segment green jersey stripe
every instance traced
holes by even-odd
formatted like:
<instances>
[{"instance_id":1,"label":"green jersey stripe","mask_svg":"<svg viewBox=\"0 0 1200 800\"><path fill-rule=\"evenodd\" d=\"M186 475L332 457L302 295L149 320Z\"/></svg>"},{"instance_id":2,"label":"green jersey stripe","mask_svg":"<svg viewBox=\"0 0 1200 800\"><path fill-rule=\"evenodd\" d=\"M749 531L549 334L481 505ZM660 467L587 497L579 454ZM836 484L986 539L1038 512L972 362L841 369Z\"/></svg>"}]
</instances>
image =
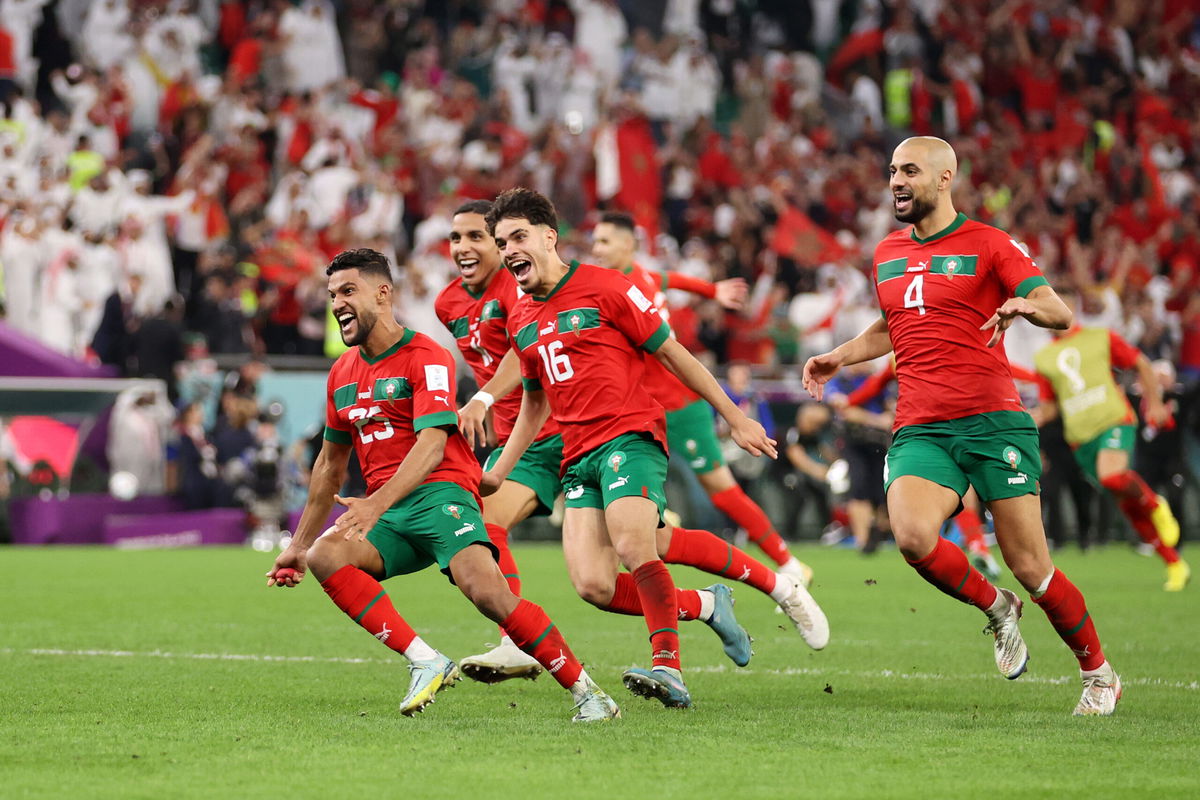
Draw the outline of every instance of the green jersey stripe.
<instances>
[{"instance_id":1,"label":"green jersey stripe","mask_svg":"<svg viewBox=\"0 0 1200 800\"><path fill-rule=\"evenodd\" d=\"M948 255L946 256L932 256L929 268L929 274L942 274L951 277L960 275L975 276L976 274L978 255Z\"/></svg>"},{"instance_id":2,"label":"green jersey stripe","mask_svg":"<svg viewBox=\"0 0 1200 800\"><path fill-rule=\"evenodd\" d=\"M469 333L469 319L465 316L453 320L449 323L448 327L452 335L457 339L466 337Z\"/></svg>"},{"instance_id":3,"label":"green jersey stripe","mask_svg":"<svg viewBox=\"0 0 1200 800\"><path fill-rule=\"evenodd\" d=\"M519 350L523 350L535 344L538 338L538 323L535 321L522 327L517 331L516 338L516 345Z\"/></svg>"},{"instance_id":4,"label":"green jersey stripe","mask_svg":"<svg viewBox=\"0 0 1200 800\"><path fill-rule=\"evenodd\" d=\"M357 382L352 382L335 389L333 397L335 407L338 411L355 405L357 398Z\"/></svg>"},{"instance_id":5,"label":"green jersey stripe","mask_svg":"<svg viewBox=\"0 0 1200 800\"><path fill-rule=\"evenodd\" d=\"M568 333L573 333L577 334L584 330L600 328L600 313L598 308L592 307L570 309L557 313L557 333L561 334Z\"/></svg>"},{"instance_id":6,"label":"green jersey stripe","mask_svg":"<svg viewBox=\"0 0 1200 800\"><path fill-rule=\"evenodd\" d=\"M326 426L324 432L323 438L336 444L348 445L352 445L352 437L349 432L340 430Z\"/></svg>"},{"instance_id":7,"label":"green jersey stripe","mask_svg":"<svg viewBox=\"0 0 1200 800\"><path fill-rule=\"evenodd\" d=\"M1028 278L1021 282L1016 288L1014 292L1015 296L1024 298L1028 296L1033 290L1041 286L1048 286L1049 284L1045 277L1041 275L1036 275Z\"/></svg>"},{"instance_id":8,"label":"green jersey stripe","mask_svg":"<svg viewBox=\"0 0 1200 800\"><path fill-rule=\"evenodd\" d=\"M904 257L890 260L877 265L876 269L877 273L877 283L882 283L891 279L903 276L907 265L907 258Z\"/></svg>"},{"instance_id":9,"label":"green jersey stripe","mask_svg":"<svg viewBox=\"0 0 1200 800\"><path fill-rule=\"evenodd\" d=\"M407 379L402 377L390 377L388 378L380 378L375 381L372 394L372 401L390 401L412 398L412 389Z\"/></svg>"}]
</instances>

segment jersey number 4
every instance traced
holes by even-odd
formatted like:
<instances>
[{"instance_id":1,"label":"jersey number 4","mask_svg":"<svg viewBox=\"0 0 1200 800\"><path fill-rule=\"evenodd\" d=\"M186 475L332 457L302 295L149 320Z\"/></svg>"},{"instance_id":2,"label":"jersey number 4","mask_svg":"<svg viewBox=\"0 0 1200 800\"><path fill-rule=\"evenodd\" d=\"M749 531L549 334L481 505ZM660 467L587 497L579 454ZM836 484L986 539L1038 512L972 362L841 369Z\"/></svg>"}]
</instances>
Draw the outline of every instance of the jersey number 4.
<instances>
[{"instance_id":1,"label":"jersey number 4","mask_svg":"<svg viewBox=\"0 0 1200 800\"><path fill-rule=\"evenodd\" d=\"M546 373L553 385L569 379L574 375L573 367L567 355L560 352L564 344L559 340L554 340L545 345L538 345L538 351Z\"/></svg>"},{"instance_id":2,"label":"jersey number 4","mask_svg":"<svg viewBox=\"0 0 1200 800\"><path fill-rule=\"evenodd\" d=\"M394 435L394 430L390 421L382 412L380 406L371 406L368 410L358 407L351 409L348 415L349 420L355 425L358 430L363 444L368 444L376 440L382 440L390 438ZM383 428L372 433L367 433L363 430L367 424L374 421L382 422Z\"/></svg>"},{"instance_id":3,"label":"jersey number 4","mask_svg":"<svg viewBox=\"0 0 1200 800\"><path fill-rule=\"evenodd\" d=\"M924 315L926 311L923 294L923 274L917 274L904 292L904 306L906 309L911 308L917 308L920 315Z\"/></svg>"}]
</instances>

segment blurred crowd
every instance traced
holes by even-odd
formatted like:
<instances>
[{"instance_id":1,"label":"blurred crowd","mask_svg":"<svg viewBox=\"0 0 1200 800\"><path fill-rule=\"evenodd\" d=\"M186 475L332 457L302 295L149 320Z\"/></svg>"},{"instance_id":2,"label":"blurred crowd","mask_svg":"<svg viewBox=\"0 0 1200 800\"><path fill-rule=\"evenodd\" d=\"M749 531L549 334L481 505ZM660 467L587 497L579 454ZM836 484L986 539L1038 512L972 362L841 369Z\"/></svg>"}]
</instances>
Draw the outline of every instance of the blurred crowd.
<instances>
[{"instance_id":1,"label":"blurred crowd","mask_svg":"<svg viewBox=\"0 0 1200 800\"><path fill-rule=\"evenodd\" d=\"M394 258L400 319L449 343L432 312L432 297L454 274L446 249L450 212L465 198L487 198L512 185L528 185L551 196L561 212L564 255L587 257L598 210L628 210L641 226L641 262L714 280L740 275L753 285L750 301L740 313L675 293L670 296L678 338L717 365L745 361L757 376L789 381L807 356L852 336L875 317L870 257L875 243L894 227L884 168L893 144L911 133L945 136L960 155L956 206L1024 241L1053 282L1075 284L1085 294L1084 322L1111 328L1190 382L1200 377L1200 227L1195 204L1200 165L1200 16L1189 0L759 0L302 0L0 0L0 243L6 322L62 352L115 365L128 374L161 376L174 386L181 362L210 353L333 355L339 347L326 310L323 265L346 246L374 246ZM1009 335L1009 357L1028 366L1042 339L1029 327Z\"/></svg>"}]
</instances>

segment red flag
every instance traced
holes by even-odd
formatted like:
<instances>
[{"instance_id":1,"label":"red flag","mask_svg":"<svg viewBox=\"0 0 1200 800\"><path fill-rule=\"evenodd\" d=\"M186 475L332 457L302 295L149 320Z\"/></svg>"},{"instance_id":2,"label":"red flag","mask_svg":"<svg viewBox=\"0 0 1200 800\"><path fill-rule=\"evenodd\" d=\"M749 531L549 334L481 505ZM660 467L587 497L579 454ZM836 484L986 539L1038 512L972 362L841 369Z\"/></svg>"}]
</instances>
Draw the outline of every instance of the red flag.
<instances>
[{"instance_id":1,"label":"red flag","mask_svg":"<svg viewBox=\"0 0 1200 800\"><path fill-rule=\"evenodd\" d=\"M646 232L648 243L652 246L659 230L659 219L662 197L662 190L656 146L649 122L645 117L635 117L618 123L615 134L620 178L620 186L614 198L616 204L627 211Z\"/></svg>"},{"instance_id":2,"label":"red flag","mask_svg":"<svg viewBox=\"0 0 1200 800\"><path fill-rule=\"evenodd\" d=\"M829 262L836 261L845 255L845 251L833 235L816 225L809 216L797 209L789 207L780 217L776 224L770 244L771 249L778 254L805 265L814 266Z\"/></svg>"}]
</instances>

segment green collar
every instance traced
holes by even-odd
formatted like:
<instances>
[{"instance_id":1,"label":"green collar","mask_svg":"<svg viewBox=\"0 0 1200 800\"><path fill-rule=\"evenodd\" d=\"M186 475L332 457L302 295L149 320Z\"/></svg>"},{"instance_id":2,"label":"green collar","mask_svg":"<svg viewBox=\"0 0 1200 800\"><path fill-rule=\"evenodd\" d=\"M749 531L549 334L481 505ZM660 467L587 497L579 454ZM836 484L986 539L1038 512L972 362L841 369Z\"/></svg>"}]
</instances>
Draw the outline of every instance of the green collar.
<instances>
[{"instance_id":1,"label":"green collar","mask_svg":"<svg viewBox=\"0 0 1200 800\"><path fill-rule=\"evenodd\" d=\"M544 297L539 297L535 295L530 295L534 301L541 302L546 302L558 292L567 282L573 275L581 263L577 260L573 260L570 264L569 269L551 291Z\"/></svg>"},{"instance_id":2,"label":"green collar","mask_svg":"<svg viewBox=\"0 0 1200 800\"><path fill-rule=\"evenodd\" d=\"M358 351L360 357L369 364L373 365L392 355L396 352L403 346L412 340L415 335L415 331L406 327L403 333L399 340L376 357L368 356L360 345Z\"/></svg>"},{"instance_id":3,"label":"green collar","mask_svg":"<svg viewBox=\"0 0 1200 800\"><path fill-rule=\"evenodd\" d=\"M963 212L959 212L952 223L940 231L935 233L924 239L919 238L916 234L914 225L911 231L911 238L915 243L924 244L937 240L954 232L966 222L969 218Z\"/></svg>"}]
</instances>

